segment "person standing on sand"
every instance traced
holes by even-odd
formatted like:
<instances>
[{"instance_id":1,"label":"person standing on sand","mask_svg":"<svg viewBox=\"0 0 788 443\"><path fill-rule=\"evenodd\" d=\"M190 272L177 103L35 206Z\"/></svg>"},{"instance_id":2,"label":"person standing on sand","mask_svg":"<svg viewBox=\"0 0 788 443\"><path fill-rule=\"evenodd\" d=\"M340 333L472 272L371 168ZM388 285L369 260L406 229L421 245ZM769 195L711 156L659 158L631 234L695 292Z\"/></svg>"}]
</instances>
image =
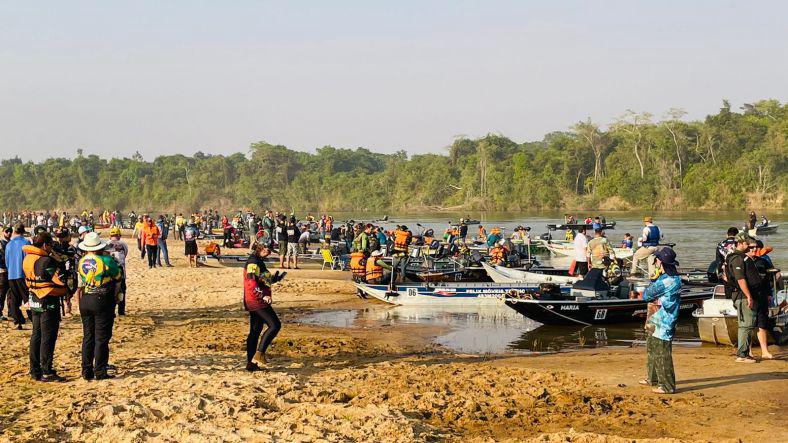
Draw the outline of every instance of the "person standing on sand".
<instances>
[{"instance_id":1,"label":"person standing on sand","mask_svg":"<svg viewBox=\"0 0 788 443\"><path fill-rule=\"evenodd\" d=\"M198 265L197 259L198 251L197 241L199 234L198 228L193 218L192 218L186 226L183 232L183 236L185 247L185 254L188 258L189 262L189 267L197 267Z\"/></svg>"},{"instance_id":2,"label":"person standing on sand","mask_svg":"<svg viewBox=\"0 0 788 443\"><path fill-rule=\"evenodd\" d=\"M90 232L77 247L86 253L80 260L77 266L79 277L76 297L80 312L83 329L82 354L82 377L86 380L101 380L115 377L107 373L109 357L109 345L112 335L116 304L122 297L120 290L121 271L114 259L107 254L105 250L107 243L102 241L98 233Z\"/></svg>"},{"instance_id":3,"label":"person standing on sand","mask_svg":"<svg viewBox=\"0 0 788 443\"><path fill-rule=\"evenodd\" d=\"M752 335L756 325L755 310L755 294L761 284L761 279L750 253L757 248L757 242L745 232L741 232L735 237L736 243L736 249L725 258L725 271L723 275L726 283L726 295L729 294L737 311L738 321L738 344L735 361L742 363L756 363L751 351Z\"/></svg>"},{"instance_id":4,"label":"person standing on sand","mask_svg":"<svg viewBox=\"0 0 788 443\"><path fill-rule=\"evenodd\" d=\"M8 227L3 228L2 236L0 236L0 320L5 321L8 319L3 315L3 310L6 305L6 296L9 288L8 283L7 267L5 261L5 248L11 238L11 235L13 231L12 227L8 226Z\"/></svg>"},{"instance_id":5,"label":"person standing on sand","mask_svg":"<svg viewBox=\"0 0 788 443\"><path fill-rule=\"evenodd\" d=\"M15 226L11 239L5 247L5 262L7 269L8 284L9 288L7 293L9 314L12 318L15 326L20 331L25 323L25 317L21 309L22 305L28 303L28 290L23 269L24 252L23 247L31 244L28 240L24 238L26 231L24 224L20 223Z\"/></svg>"},{"instance_id":6,"label":"person standing on sand","mask_svg":"<svg viewBox=\"0 0 788 443\"><path fill-rule=\"evenodd\" d=\"M146 251L145 245L143 239L143 234L147 220L147 215L145 215L138 220L137 220L135 224L133 229L132 238L136 239L138 248L140 252L141 259L144 259Z\"/></svg>"},{"instance_id":7,"label":"person standing on sand","mask_svg":"<svg viewBox=\"0 0 788 443\"><path fill-rule=\"evenodd\" d=\"M170 231L170 224L165 215L160 215L156 225L159 231L159 236L157 244L157 256L156 261L158 266L162 268L162 254L164 257L164 264L168 267L173 267L170 263L168 251L168 247L166 242Z\"/></svg>"},{"instance_id":8,"label":"person standing on sand","mask_svg":"<svg viewBox=\"0 0 788 443\"><path fill-rule=\"evenodd\" d=\"M655 266L663 271L656 281L647 287L643 295L643 300L660 304L659 310L648 318L646 324L647 334L647 378L638 382L642 385L655 386L652 391L659 394L673 394L676 389L675 375L672 357L672 341L679 316L681 281L677 268L676 254L672 249L667 247L655 251Z\"/></svg>"},{"instance_id":9,"label":"person standing on sand","mask_svg":"<svg viewBox=\"0 0 788 443\"><path fill-rule=\"evenodd\" d=\"M26 284L29 289L29 302L33 326L29 348L30 374L31 378L37 381L52 382L61 382L66 380L57 374L53 367L54 354L61 318L59 299L67 295L67 288L65 282L65 276L61 275L60 264L52 255L54 242L50 233L43 231L35 236L31 245L26 245L22 248L26 253L23 263Z\"/></svg>"},{"instance_id":10,"label":"person standing on sand","mask_svg":"<svg viewBox=\"0 0 788 443\"><path fill-rule=\"evenodd\" d=\"M154 223L152 218L147 217L142 233L142 242L145 248L145 252L148 256L148 263L149 269L155 268L157 264L158 250L157 252L160 233L159 228Z\"/></svg>"},{"instance_id":11,"label":"person standing on sand","mask_svg":"<svg viewBox=\"0 0 788 443\"><path fill-rule=\"evenodd\" d=\"M247 260L243 275L244 279L244 295L243 300L245 310L249 312L250 328L246 341L247 357L246 371L257 371L267 363L265 355L267 349L280 330L281 322L272 307L271 285L283 279L286 273L279 274L278 270L273 276L266 268L264 260L270 253L268 247L262 243L255 243L252 247L252 251ZM267 326L264 334L262 330Z\"/></svg>"},{"instance_id":12,"label":"person standing on sand","mask_svg":"<svg viewBox=\"0 0 788 443\"><path fill-rule=\"evenodd\" d=\"M110 240L107 246L107 250L111 256L119 266L121 275L121 279L119 283L120 288L118 293L122 294L117 304L117 313L121 316L125 316L126 297L127 293L125 263L128 252L128 247L126 243L121 240L121 229L116 226L110 229Z\"/></svg>"}]
</instances>

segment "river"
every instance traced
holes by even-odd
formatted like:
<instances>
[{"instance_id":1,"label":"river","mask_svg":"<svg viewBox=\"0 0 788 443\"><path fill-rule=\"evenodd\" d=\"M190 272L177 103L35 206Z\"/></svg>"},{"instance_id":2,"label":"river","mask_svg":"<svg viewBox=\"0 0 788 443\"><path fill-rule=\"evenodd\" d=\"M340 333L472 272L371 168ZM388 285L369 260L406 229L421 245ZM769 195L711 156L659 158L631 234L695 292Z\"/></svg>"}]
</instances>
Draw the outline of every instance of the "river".
<instances>
[{"instance_id":1,"label":"river","mask_svg":"<svg viewBox=\"0 0 788 443\"><path fill-rule=\"evenodd\" d=\"M664 242L675 243L675 251L682 268L698 268L705 269L714 258L716 244L725 237L726 230L730 227L741 228L744 224L745 214L740 212L662 212L629 211L625 212L602 212L608 222L616 221L616 228L607 232L608 237L614 245L619 243L627 231L637 238L643 226L642 217L650 214L664 235ZM456 222L461 216L479 220L489 233L491 227L498 226L504 228L508 234L518 225L530 227L532 236L537 236L547 232L547 224L563 223L564 211L512 213L486 213L469 211L465 213L431 213L389 214L389 222L379 223L388 228L393 228L395 224L405 224L415 235L423 229L432 228L438 236L449 226L449 221ZM781 225L776 234L762 237L765 244L774 248L770 256L778 267L782 266L788 271L788 213L766 213L772 224ZM334 215L335 220L369 220L370 214L339 213ZM593 217L601 213L572 212L576 219L583 220L587 215ZM476 235L478 225L470 225L469 235ZM564 232L555 232L554 237L563 239ZM374 215L381 218L384 214Z\"/></svg>"}]
</instances>

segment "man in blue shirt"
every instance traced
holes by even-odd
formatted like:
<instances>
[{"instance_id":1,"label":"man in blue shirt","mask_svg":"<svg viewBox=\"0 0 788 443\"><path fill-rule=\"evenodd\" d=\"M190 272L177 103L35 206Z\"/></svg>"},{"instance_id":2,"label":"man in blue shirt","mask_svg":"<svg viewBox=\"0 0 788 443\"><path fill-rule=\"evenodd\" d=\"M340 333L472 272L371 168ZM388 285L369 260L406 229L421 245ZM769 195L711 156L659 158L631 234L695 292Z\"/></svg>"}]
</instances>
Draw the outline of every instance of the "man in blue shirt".
<instances>
[{"instance_id":1,"label":"man in blue shirt","mask_svg":"<svg viewBox=\"0 0 788 443\"><path fill-rule=\"evenodd\" d=\"M9 289L8 296L8 300L9 314L12 318L16 328L21 330L25 319L20 307L28 302L28 291L23 270L23 262L25 254L22 249L24 245L28 245L31 243L23 237L26 232L24 224L20 223L15 226L13 235L11 239L5 247L5 261L7 269Z\"/></svg>"},{"instance_id":2,"label":"man in blue shirt","mask_svg":"<svg viewBox=\"0 0 788 443\"><path fill-rule=\"evenodd\" d=\"M162 268L162 255L163 253L165 263L167 267L172 267L169 259L167 241L170 225L164 215L160 215L156 224L160 232L160 235L158 239L157 258L157 265Z\"/></svg>"},{"instance_id":3,"label":"man in blue shirt","mask_svg":"<svg viewBox=\"0 0 788 443\"><path fill-rule=\"evenodd\" d=\"M658 250L654 253L655 259L655 266L662 272L659 276L646 290L643 295L643 299L650 302L649 313L657 304L659 308L654 314L649 316L646 323L647 334L647 379L641 380L639 384L654 386L653 392L661 394L671 394L675 392L675 375L672 357L672 339L674 335L678 318L681 301L680 293L681 287L681 280L676 267L679 263L675 260L676 254L672 249L667 247Z\"/></svg>"}]
</instances>

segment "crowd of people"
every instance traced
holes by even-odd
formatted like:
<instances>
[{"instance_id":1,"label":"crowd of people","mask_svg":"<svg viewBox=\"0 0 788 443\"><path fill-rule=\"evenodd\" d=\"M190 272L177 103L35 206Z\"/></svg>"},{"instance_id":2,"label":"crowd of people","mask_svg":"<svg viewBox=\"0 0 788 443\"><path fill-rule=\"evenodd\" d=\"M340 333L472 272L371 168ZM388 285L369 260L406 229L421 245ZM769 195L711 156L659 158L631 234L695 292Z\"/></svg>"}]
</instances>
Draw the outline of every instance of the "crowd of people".
<instances>
[{"instance_id":1,"label":"crowd of people","mask_svg":"<svg viewBox=\"0 0 788 443\"><path fill-rule=\"evenodd\" d=\"M114 378L109 371L109 344L116 314L125 315L125 262L129 247L120 239L121 233L119 226L111 226L109 233L111 241L105 242L97 232L82 231L74 244L70 228L61 226L52 233L43 225L38 226L29 234L24 223L18 222L13 226L4 227L0 247L0 290L0 297L4 303L0 304L0 316L3 305L7 305L11 319L18 330L22 330L28 321L32 324L29 350L30 376L35 380L50 382L65 381L53 368L54 353L62 316L72 315L72 300L78 307L83 329L81 373L86 380Z\"/></svg>"},{"instance_id":2,"label":"crowd of people","mask_svg":"<svg viewBox=\"0 0 788 443\"><path fill-rule=\"evenodd\" d=\"M30 377L42 381L64 381L52 366L61 316L72 316L72 305L77 304L83 328L81 373L86 380L113 378L109 368L109 347L115 315L126 315L126 263L130 253L128 245L121 239L123 220L117 211L103 211L97 218L88 210L77 216L54 212L3 213L4 227L0 243L0 317L5 306L17 330L30 321ZM290 214L267 211L261 216L249 211L229 216L210 210L191 213L153 216L131 212L127 217L140 257L149 268L172 267L167 241L171 233L182 242L190 266L198 266L197 240L211 234L221 235L222 245L210 242L205 253L219 258L222 247L238 247L238 236L248 242L249 253L243 272L243 304L249 315L246 370L255 371L266 365L266 352L282 325L272 306L271 285L285 278L286 272L270 273L264 259L277 249L280 269L299 269L298 255L305 253L313 240L346 256L354 279L373 283L390 282L396 269L384 256L407 257L414 246L432 248L450 247L458 254L468 245L469 229L465 219L446 228L441 241L432 229L422 229L417 236L404 224L387 231L382 225L349 221L337 224L331 216L297 218L291 210ZM681 280L678 273L676 255L672 248L660 247L663 236L651 217L645 217L639 238L626 233L619 247L634 250L630 275L646 273L652 280L642 297L659 307L649 315L647 378L640 383L654 386L655 392L668 393L675 391L671 346L680 300ZM716 274L737 307L739 326L737 362L754 363L752 335L757 335L763 359L773 358L765 346L773 267L763 243L732 226L716 249ZM596 273L611 282L611 276L622 278L614 247L606 237L603 217L589 218L570 229L575 252L571 273L582 277ZM519 225L508 237L498 227L488 231L480 224L477 236L469 240L486 247L491 263L502 264L510 252L531 244L530 229ZM109 241L102 239L96 228L108 229ZM587 236L586 224L591 226L593 237ZM640 268L640 261L647 261L646 269ZM569 215L567 225L575 222Z\"/></svg>"}]
</instances>

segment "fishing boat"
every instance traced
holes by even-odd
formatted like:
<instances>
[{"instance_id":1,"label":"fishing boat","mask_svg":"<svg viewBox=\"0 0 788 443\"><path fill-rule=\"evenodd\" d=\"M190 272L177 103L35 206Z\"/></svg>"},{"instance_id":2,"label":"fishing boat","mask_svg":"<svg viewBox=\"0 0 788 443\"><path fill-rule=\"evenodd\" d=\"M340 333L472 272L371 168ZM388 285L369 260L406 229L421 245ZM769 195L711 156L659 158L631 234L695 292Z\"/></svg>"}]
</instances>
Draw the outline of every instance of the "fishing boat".
<instances>
[{"instance_id":1,"label":"fishing boat","mask_svg":"<svg viewBox=\"0 0 788 443\"><path fill-rule=\"evenodd\" d=\"M579 230L580 228L584 228L590 231L593 227L593 224L577 223L571 224L548 224L547 227L550 230ZM610 230L614 229L616 225L615 221L608 223L602 223L601 225L603 230Z\"/></svg>"},{"instance_id":2,"label":"fishing boat","mask_svg":"<svg viewBox=\"0 0 788 443\"><path fill-rule=\"evenodd\" d=\"M505 297L513 293L532 293L540 290L540 286L535 284L516 283L512 284L486 283L405 283L392 286L386 285L375 285L363 283L355 283L358 290L364 294L394 305L411 306L472 306L502 304ZM568 293L570 285L559 286L551 285L553 291L564 291Z\"/></svg>"},{"instance_id":3,"label":"fishing boat","mask_svg":"<svg viewBox=\"0 0 788 443\"><path fill-rule=\"evenodd\" d=\"M535 292L511 293L505 300L506 305L537 322L548 325L582 325L636 322L644 321L647 313L648 302L642 299L642 293L650 282L643 280L627 281L618 286L610 287L593 280L590 273L584 280L575 284L569 293ZM684 287L681 291L680 315L689 315L702 305L702 301L712 297L713 288L699 287Z\"/></svg>"},{"instance_id":4,"label":"fishing boat","mask_svg":"<svg viewBox=\"0 0 788 443\"><path fill-rule=\"evenodd\" d=\"M578 277L555 275L515 269L492 265L483 261L482 266L492 281L498 283L522 283L541 284L545 283L566 284L572 284L580 280Z\"/></svg>"},{"instance_id":5,"label":"fishing boat","mask_svg":"<svg viewBox=\"0 0 788 443\"><path fill-rule=\"evenodd\" d=\"M574 256L575 252L574 245L562 243L545 243L546 248L551 252L558 256ZM634 252L632 249L628 248L613 247L617 259L629 259L633 256Z\"/></svg>"},{"instance_id":6,"label":"fishing boat","mask_svg":"<svg viewBox=\"0 0 788 443\"><path fill-rule=\"evenodd\" d=\"M771 235L776 233L779 226L780 225L774 224L769 223L765 225L761 224L752 229L748 229L744 228L742 230L746 231L749 235L754 237L757 236Z\"/></svg>"}]
</instances>

